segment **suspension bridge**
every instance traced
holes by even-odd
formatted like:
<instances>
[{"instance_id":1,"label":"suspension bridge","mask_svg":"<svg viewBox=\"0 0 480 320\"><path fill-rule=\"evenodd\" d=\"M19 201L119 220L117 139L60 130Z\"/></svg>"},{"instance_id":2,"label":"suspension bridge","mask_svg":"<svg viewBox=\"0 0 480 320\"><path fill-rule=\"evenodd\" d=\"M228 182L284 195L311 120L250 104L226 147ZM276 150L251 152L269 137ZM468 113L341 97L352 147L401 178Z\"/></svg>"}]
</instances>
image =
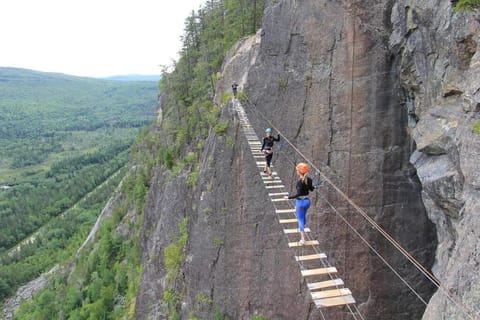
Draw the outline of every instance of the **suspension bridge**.
<instances>
[{"instance_id":1,"label":"suspension bridge","mask_svg":"<svg viewBox=\"0 0 480 320\"><path fill-rule=\"evenodd\" d=\"M287 240L288 247L295 251L294 258L299 267L299 272L306 281L307 288L316 307L320 309L334 307L345 307L355 320L364 318L357 306L354 294L346 287L344 282L338 274L338 270L329 263L327 254L321 251L319 242L308 235L312 232L309 228L305 228L307 240L303 244L299 242L299 231L297 227L298 222L293 200L289 199L287 190L278 173L273 170L271 177L261 170L265 165L265 155L261 149L262 143L254 130L242 105L236 98L232 102L240 123L244 136L248 143L252 157L259 169L259 173L275 211L279 224L283 226L283 232ZM359 214L372 226L373 230L377 231L437 288L467 319L480 319L480 314L476 314L462 303L458 298L450 293L431 272L420 263L389 234L369 216L367 212L356 204L320 170L297 148L282 133L282 139L286 141L301 158L310 165L313 170L327 183ZM416 296L424 305L429 304L382 255L339 213L333 204L326 200L327 204L360 239ZM281 133L260 111L256 110L265 121L280 134ZM323 320L325 317L320 310Z\"/></svg>"}]
</instances>

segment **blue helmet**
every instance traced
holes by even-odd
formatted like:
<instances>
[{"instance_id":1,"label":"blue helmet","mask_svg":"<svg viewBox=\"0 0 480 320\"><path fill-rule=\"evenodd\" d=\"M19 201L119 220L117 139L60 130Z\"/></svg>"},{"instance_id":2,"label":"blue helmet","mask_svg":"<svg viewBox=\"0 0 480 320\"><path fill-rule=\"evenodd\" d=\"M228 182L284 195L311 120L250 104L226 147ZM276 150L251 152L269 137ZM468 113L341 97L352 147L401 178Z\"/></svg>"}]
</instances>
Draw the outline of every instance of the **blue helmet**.
<instances>
[{"instance_id":1,"label":"blue helmet","mask_svg":"<svg viewBox=\"0 0 480 320\"><path fill-rule=\"evenodd\" d=\"M272 129L271 128L267 128L265 131L265 133L272 133Z\"/></svg>"}]
</instances>

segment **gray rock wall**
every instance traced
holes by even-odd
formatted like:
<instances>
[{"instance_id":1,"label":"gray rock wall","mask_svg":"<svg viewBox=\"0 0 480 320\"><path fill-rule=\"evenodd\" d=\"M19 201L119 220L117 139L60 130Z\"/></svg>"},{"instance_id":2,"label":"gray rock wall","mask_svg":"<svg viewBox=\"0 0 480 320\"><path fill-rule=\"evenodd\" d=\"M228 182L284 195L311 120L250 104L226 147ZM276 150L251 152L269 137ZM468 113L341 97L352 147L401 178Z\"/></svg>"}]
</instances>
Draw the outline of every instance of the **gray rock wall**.
<instances>
[{"instance_id":1,"label":"gray rock wall","mask_svg":"<svg viewBox=\"0 0 480 320\"><path fill-rule=\"evenodd\" d=\"M446 289L437 292L429 304L424 319L468 319L469 315L464 310L477 312L480 299L478 268L480 258L478 253L479 239L479 172L478 162L480 135L474 132L473 125L479 121L479 58L478 54L479 16L475 13L452 13L452 1L397 1L392 13L393 32L390 41L390 47L399 60L402 84L410 103L410 108L418 122L413 127L411 132L416 144L416 150L411 157L411 162L415 165L423 187L422 196L430 219L436 224L438 241L434 271ZM448 299L444 292L449 292L455 303Z\"/></svg>"},{"instance_id":2,"label":"gray rock wall","mask_svg":"<svg viewBox=\"0 0 480 320\"><path fill-rule=\"evenodd\" d=\"M359 205L367 210L374 219L426 266L431 266L436 242L434 225L428 220L420 194L421 187L409 158L414 145L407 131L408 118L399 80L400 71L388 48L392 1L333 2L329 1L282 1L268 9L264 20L260 55L250 71L246 87L251 99L250 113L252 120L259 132L269 124L254 110L259 110L306 155L317 164ZM380 262L348 227L332 212L325 207L325 201L318 195L315 206L310 213L310 225L322 243L331 262L336 266L352 291L363 314L370 319L420 319L425 306ZM386 257L427 301L433 288L380 236L369 227L362 218L330 189L324 189L321 196L325 196L343 212L353 226ZM280 156L277 163L283 176L292 176L293 170L287 159ZM335 310L326 310L329 318L336 319ZM297 161L292 149L286 152Z\"/></svg>"}]
</instances>

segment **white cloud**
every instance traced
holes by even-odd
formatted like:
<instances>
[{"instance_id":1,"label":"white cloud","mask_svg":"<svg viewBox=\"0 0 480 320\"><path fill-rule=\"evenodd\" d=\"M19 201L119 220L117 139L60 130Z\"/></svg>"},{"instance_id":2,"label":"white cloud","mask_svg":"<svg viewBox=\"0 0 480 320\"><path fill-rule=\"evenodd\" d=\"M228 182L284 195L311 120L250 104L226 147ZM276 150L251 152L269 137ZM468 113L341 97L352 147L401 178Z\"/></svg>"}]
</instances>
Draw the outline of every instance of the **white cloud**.
<instances>
[{"instance_id":1,"label":"white cloud","mask_svg":"<svg viewBox=\"0 0 480 320\"><path fill-rule=\"evenodd\" d=\"M179 0L175 1L155 0L1 0L0 4L0 66L7 66L93 77L135 73L139 74L160 74L160 65L168 65L176 58L181 45L180 38L183 32L185 18L194 10L198 10L207 0Z\"/></svg>"}]
</instances>

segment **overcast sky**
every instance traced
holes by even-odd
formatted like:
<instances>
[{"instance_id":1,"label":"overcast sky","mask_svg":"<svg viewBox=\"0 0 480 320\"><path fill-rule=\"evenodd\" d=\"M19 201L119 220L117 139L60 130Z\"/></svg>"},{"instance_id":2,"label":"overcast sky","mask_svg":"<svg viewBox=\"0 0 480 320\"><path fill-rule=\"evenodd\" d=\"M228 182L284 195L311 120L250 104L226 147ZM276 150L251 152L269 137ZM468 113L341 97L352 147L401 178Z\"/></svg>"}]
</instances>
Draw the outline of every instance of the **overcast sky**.
<instances>
[{"instance_id":1,"label":"overcast sky","mask_svg":"<svg viewBox=\"0 0 480 320\"><path fill-rule=\"evenodd\" d=\"M0 67L16 67L51 72L57 72L81 76L98 77L131 74L160 74L160 65L171 65L172 60L176 60L181 46L180 37L183 33L184 21L193 10L197 11L206 0L21 0L0 0Z\"/></svg>"}]
</instances>

